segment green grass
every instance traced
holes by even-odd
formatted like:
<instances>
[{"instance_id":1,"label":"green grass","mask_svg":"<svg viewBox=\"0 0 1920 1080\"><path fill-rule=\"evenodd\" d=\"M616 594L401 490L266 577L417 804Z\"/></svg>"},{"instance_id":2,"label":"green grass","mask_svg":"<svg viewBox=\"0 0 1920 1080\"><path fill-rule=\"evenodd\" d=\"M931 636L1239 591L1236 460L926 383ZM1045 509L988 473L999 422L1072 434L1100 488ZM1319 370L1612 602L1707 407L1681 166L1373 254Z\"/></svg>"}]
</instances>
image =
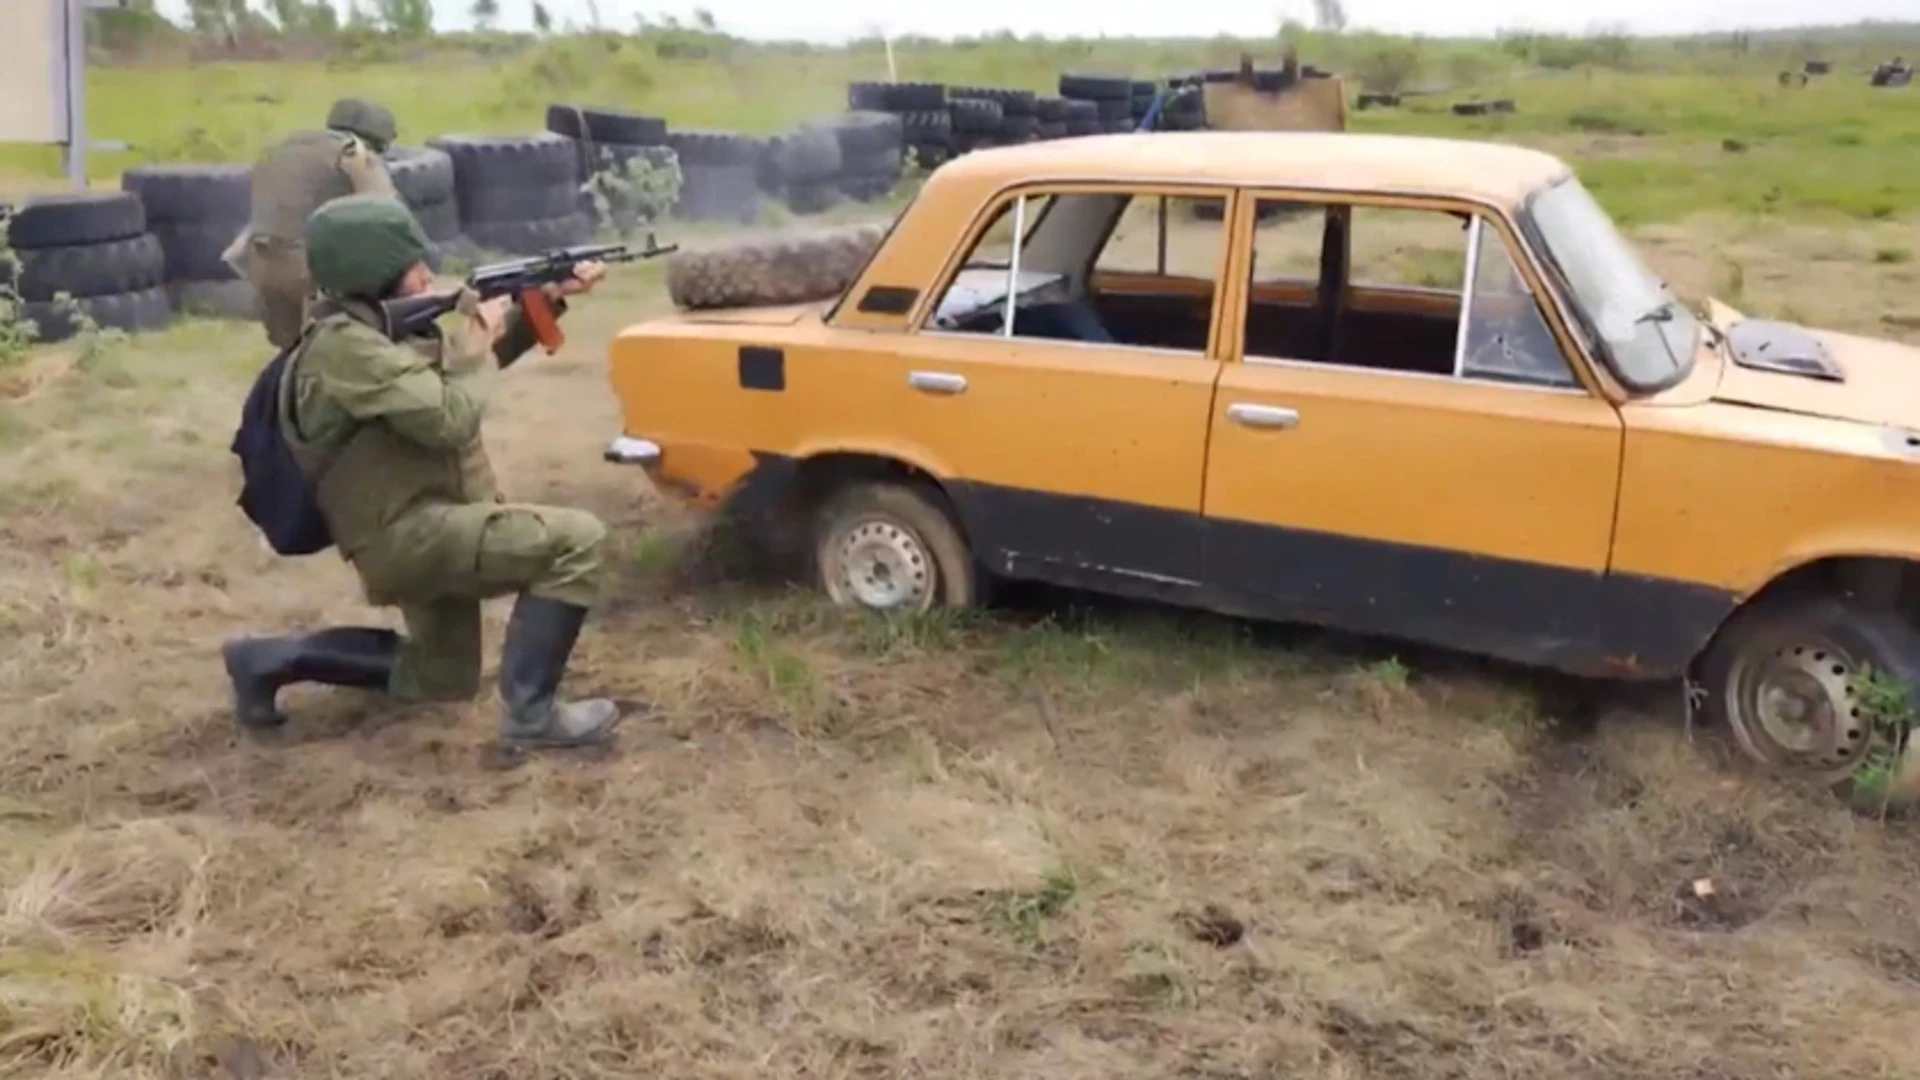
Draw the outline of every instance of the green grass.
<instances>
[{"instance_id":1,"label":"green grass","mask_svg":"<svg viewBox=\"0 0 1920 1080\"><path fill-rule=\"evenodd\" d=\"M1536 145L1567 156L1622 222L1668 221L1701 212L1868 221L1904 217L1920 208L1920 113L1914 93L1870 89L1841 48L1820 50L1843 61L1841 70L1804 88L1781 88L1773 80L1785 54L1730 59L1704 47L1640 44L1627 60L1636 70L1531 71L1489 43L1421 43L1417 68L1397 74L1411 85L1450 84L1443 93L1409 96L1403 108L1352 112L1353 129L1487 138ZM133 148L91 157L94 180L109 183L129 164L151 160L249 160L282 132L318 122L333 98L351 92L388 102L397 110L406 144L447 132L520 132L540 129L548 102L580 102L660 114L676 125L767 133L844 108L849 80L886 78L884 54L874 46L834 49L762 46L716 39L707 57L662 59L656 38L561 37L503 52L460 51L444 44L404 57L389 43L331 61L243 61L94 67L88 94L93 133ZM1007 38L902 46L896 53L900 78L1053 91L1061 71L1094 70L1145 76L1231 63L1243 45L1231 40L1178 42L1025 41ZM1308 36L1303 59L1375 78L1385 38ZM57 176L58 158L51 148L0 147L0 173ZM1513 98L1517 113L1465 119L1448 113L1450 103L1471 96ZM1258 43L1262 63L1277 55L1271 43Z\"/></svg>"}]
</instances>

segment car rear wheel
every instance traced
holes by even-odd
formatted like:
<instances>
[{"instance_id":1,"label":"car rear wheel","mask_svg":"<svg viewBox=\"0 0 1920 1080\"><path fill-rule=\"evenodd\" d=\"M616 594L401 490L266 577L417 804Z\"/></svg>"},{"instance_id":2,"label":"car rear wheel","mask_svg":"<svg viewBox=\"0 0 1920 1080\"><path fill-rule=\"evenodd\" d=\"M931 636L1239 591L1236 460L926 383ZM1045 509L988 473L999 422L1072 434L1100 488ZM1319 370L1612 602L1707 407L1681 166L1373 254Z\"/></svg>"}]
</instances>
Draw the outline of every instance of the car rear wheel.
<instances>
[{"instance_id":1,"label":"car rear wheel","mask_svg":"<svg viewBox=\"0 0 1920 1080\"><path fill-rule=\"evenodd\" d=\"M823 505L816 520L815 553L816 572L823 589L835 604L882 612L924 612L937 607L971 607L976 599L976 578L970 552L937 495L922 486L891 482L860 482L838 489Z\"/></svg>"},{"instance_id":2,"label":"car rear wheel","mask_svg":"<svg viewBox=\"0 0 1920 1080\"><path fill-rule=\"evenodd\" d=\"M1909 747L1908 732L1920 687L1920 632L1893 611L1863 608L1833 596L1813 596L1768 603L1737 614L1715 641L1701 667L1709 715L1728 730L1746 756L1771 771L1834 786L1857 803L1912 802L1920 767Z\"/></svg>"}]
</instances>

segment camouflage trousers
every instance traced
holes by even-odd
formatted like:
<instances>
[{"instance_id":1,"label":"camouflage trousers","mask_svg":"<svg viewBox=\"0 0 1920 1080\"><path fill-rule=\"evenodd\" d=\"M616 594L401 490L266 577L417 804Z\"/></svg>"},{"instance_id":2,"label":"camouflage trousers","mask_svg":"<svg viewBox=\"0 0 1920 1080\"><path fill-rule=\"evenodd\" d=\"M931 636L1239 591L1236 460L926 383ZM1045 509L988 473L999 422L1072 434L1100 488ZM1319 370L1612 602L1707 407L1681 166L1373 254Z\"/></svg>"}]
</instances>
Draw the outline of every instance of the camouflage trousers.
<instances>
[{"instance_id":1,"label":"camouflage trousers","mask_svg":"<svg viewBox=\"0 0 1920 1080\"><path fill-rule=\"evenodd\" d=\"M407 628L388 688L396 697L415 702L467 700L479 693L482 662L481 601L520 592L588 608L597 601L606 529L597 517L584 511L527 504L481 503L424 508L405 516L388 537L354 556L371 601L398 605Z\"/></svg>"},{"instance_id":2,"label":"camouflage trousers","mask_svg":"<svg viewBox=\"0 0 1920 1080\"><path fill-rule=\"evenodd\" d=\"M262 319L268 340L276 349L285 347L295 340L304 324L307 305L313 290L303 245L289 241L255 238L246 254L246 274L258 294Z\"/></svg>"}]
</instances>

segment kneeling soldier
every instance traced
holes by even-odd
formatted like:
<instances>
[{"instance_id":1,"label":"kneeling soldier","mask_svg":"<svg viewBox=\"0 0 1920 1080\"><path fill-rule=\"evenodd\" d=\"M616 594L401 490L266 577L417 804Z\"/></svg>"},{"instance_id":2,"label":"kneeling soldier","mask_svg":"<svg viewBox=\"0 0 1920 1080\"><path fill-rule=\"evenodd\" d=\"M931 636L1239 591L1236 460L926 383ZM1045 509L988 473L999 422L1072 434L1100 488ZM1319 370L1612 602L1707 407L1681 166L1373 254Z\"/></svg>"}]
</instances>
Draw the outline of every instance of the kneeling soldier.
<instances>
[{"instance_id":1,"label":"kneeling soldier","mask_svg":"<svg viewBox=\"0 0 1920 1080\"><path fill-rule=\"evenodd\" d=\"M400 607L408 635L370 627L337 627L306 634L233 640L223 648L241 725L266 728L285 722L274 701L282 685L311 682L384 691L408 702L469 700L480 691L482 599L518 593L505 635L498 681L503 704L500 738L508 748L577 746L606 738L619 717L612 701L560 702L556 693L586 613L596 598L606 528L595 516L579 510L505 502L497 490L480 433L483 410L500 359L513 360L536 343L522 311L502 298L479 305L460 332L387 339L376 303L432 288L426 242L408 208L388 195L348 195L316 209L305 227L308 260L319 297L286 365L291 397L281 427L342 555L357 571L368 603ZM603 277L606 267L585 262L553 298L556 312Z\"/></svg>"}]
</instances>

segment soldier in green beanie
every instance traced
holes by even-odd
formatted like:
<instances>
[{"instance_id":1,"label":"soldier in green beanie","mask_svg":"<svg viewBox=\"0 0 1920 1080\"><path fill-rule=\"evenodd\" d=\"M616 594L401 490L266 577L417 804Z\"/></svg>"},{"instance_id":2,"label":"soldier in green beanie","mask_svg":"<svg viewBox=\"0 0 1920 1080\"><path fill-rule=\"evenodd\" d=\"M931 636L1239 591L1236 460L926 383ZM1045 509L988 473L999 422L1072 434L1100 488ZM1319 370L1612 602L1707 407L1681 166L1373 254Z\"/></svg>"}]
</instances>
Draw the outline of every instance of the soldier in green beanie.
<instances>
[{"instance_id":1,"label":"soldier in green beanie","mask_svg":"<svg viewBox=\"0 0 1920 1080\"><path fill-rule=\"evenodd\" d=\"M298 131L267 150L254 167L251 179L252 206L249 224L223 254L226 261L255 286L268 340L277 348L284 348L298 333L312 288L305 257L302 229L309 215L325 200L350 193L396 194L381 157L397 136L395 117L386 107L363 99L345 98L333 103L323 130Z\"/></svg>"},{"instance_id":2,"label":"soldier in green beanie","mask_svg":"<svg viewBox=\"0 0 1920 1080\"><path fill-rule=\"evenodd\" d=\"M595 516L579 510L506 502L497 489L480 434L481 416L501 360L512 361L537 343L520 307L504 298L469 306L463 327L392 342L384 335L376 302L432 288L425 238L407 208L393 197L356 195L332 199L314 212L305 229L307 257L319 294L287 364L291 406L281 429L303 473L315 482L317 503L340 551L357 572L369 603L399 606L408 633L368 627L335 627L313 633L230 641L223 650L241 725L260 729L285 722L274 699L281 686L305 681L383 691L408 702L470 700L480 689L482 599L518 594L505 634L498 680L504 708L500 737L508 748L576 746L605 739L619 715L612 701L560 702L556 693L582 623L597 597L605 527ZM556 312L603 277L605 266L584 262L568 285L552 291Z\"/></svg>"}]
</instances>

